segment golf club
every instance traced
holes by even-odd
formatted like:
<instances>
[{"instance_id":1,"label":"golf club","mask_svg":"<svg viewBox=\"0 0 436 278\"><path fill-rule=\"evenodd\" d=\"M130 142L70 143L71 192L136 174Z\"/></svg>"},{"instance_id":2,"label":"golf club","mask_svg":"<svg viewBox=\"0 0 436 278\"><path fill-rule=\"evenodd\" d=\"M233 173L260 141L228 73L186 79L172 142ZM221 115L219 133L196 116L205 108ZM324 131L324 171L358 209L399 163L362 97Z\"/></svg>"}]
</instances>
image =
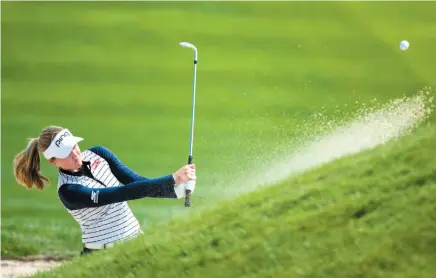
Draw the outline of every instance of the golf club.
<instances>
[{"instance_id":1,"label":"golf club","mask_svg":"<svg viewBox=\"0 0 436 278\"><path fill-rule=\"evenodd\" d=\"M189 153L188 164L192 164L193 158L193 146L194 128L195 106L196 81L197 61L198 61L197 56L197 48L192 44L188 42L180 42L179 45L194 50L194 75L193 80L192 101L192 108L191 121L190 130L191 128L190 137L190 142ZM191 195L191 191L190 190L186 190L185 205L185 207L190 207L191 203L190 199Z\"/></svg>"}]
</instances>

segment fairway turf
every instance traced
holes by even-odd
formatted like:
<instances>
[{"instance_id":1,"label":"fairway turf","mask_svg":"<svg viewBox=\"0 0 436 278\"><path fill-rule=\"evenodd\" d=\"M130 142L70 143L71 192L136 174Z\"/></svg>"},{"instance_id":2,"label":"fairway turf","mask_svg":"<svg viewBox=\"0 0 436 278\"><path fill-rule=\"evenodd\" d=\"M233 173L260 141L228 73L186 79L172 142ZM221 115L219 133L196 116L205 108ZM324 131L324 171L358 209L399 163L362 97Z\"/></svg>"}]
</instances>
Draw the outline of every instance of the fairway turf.
<instances>
[{"instance_id":1,"label":"fairway turf","mask_svg":"<svg viewBox=\"0 0 436 278\"><path fill-rule=\"evenodd\" d=\"M300 124L322 109L326 115L338 115L338 109L345 114L359 103L383 102L405 95L412 95L427 85L436 87L433 77L436 67L432 58L436 42L435 4L430 2L367 3L321 2L224 2L180 3L148 2L110 3L72 2L2 3L2 213L2 257L38 254L65 256L77 255L81 248L79 227L61 205L56 194L56 170L43 163L43 171L55 182L42 192L28 191L16 184L12 174L13 155L26 146L26 138L37 136L43 127L52 124L68 127L78 136L83 136L82 149L97 145L105 145L135 171L149 177L166 175L186 163L188 158L192 73L192 54L177 45L181 41L193 42L199 49L194 159L198 169L198 185L189 210L183 207L183 201L146 199L129 202L144 227L165 222L178 215L194 213L196 209L210 206L221 199L221 190L239 185L234 183L265 160L273 158L271 152L284 145L292 146L302 132ZM410 49L403 53L399 48L399 42L404 39L410 42ZM318 130L317 122L313 121L313 133Z\"/></svg>"}]
</instances>

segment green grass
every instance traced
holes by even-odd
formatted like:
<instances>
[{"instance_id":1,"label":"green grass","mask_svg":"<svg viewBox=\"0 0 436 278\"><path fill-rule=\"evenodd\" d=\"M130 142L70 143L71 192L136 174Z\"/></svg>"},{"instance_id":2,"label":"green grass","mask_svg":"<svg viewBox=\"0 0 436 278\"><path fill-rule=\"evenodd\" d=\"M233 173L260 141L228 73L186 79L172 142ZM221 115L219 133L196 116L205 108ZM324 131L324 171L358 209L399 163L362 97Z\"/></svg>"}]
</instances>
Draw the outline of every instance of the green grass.
<instances>
[{"instance_id":1,"label":"green grass","mask_svg":"<svg viewBox=\"0 0 436 278\"><path fill-rule=\"evenodd\" d=\"M56 170L43 163L43 171L55 182L43 192L29 191L16 184L12 174L11 162L14 155L26 145L25 138L37 136L43 127L50 124L65 126L86 139L81 145L83 149L96 145L105 145L136 171L146 176L166 175L186 163L188 154L192 69L192 53L176 45L181 41L192 41L199 49L194 161L197 165L199 181L192 208L186 211L182 201L146 199L129 203L144 228L164 223L176 217L193 215L221 200L221 191L239 186L235 181L244 178L253 168L274 157L282 145L291 148L307 128L314 134L321 126L309 117L322 110L328 116L343 119L356 108L355 103L369 103L375 98L380 103L405 95L412 95L427 85L436 87L433 75L436 69L432 57L436 39L436 23L432 12L436 4L429 2L372 3L318 2L230 2L176 3L153 2L105 3L77 2L2 2L2 169L1 185L2 257L12 257L39 254L71 257L78 254L81 248L79 227L61 205L56 194ZM398 45L402 39L408 39L411 44L409 51L401 52Z\"/></svg>"},{"instance_id":2,"label":"green grass","mask_svg":"<svg viewBox=\"0 0 436 278\"><path fill-rule=\"evenodd\" d=\"M145 236L108 251L75 260L52 271L35 277L147 277L434 277L432 264L436 258L434 247L436 243L436 157L434 147L436 136L436 125L421 129L418 133L355 156L347 157L278 184L221 204L186 220L172 221L168 227L157 227L148 231Z\"/></svg>"}]
</instances>

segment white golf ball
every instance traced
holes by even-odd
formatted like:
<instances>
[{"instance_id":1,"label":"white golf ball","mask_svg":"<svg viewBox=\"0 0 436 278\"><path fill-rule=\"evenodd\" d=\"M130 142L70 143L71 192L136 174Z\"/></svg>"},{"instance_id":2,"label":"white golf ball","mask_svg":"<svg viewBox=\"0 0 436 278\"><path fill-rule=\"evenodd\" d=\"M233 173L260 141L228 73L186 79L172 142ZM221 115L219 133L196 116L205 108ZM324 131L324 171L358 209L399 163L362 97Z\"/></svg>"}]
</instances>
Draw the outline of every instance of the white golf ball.
<instances>
[{"instance_id":1,"label":"white golf ball","mask_svg":"<svg viewBox=\"0 0 436 278\"><path fill-rule=\"evenodd\" d=\"M409 47L409 42L405 40L404 40L400 42L400 49L403 50L403 51L408 49Z\"/></svg>"}]
</instances>

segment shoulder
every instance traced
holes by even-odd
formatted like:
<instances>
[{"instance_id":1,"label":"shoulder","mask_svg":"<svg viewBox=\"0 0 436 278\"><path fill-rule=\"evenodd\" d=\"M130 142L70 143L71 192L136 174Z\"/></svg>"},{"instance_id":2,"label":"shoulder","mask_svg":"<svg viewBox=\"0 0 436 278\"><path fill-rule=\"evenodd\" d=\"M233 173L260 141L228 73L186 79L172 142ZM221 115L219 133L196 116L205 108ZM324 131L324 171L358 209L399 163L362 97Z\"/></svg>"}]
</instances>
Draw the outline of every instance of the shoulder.
<instances>
[{"instance_id":1,"label":"shoulder","mask_svg":"<svg viewBox=\"0 0 436 278\"><path fill-rule=\"evenodd\" d=\"M87 149L87 151L88 151L99 154L100 153L111 152L108 148L104 146L98 145L99 146L94 146L90 148Z\"/></svg>"},{"instance_id":2,"label":"shoulder","mask_svg":"<svg viewBox=\"0 0 436 278\"><path fill-rule=\"evenodd\" d=\"M102 157L106 159L108 158L112 158L115 154L108 148L104 146L100 146L99 144L99 146L95 146L88 149L84 152L90 152Z\"/></svg>"},{"instance_id":3,"label":"shoulder","mask_svg":"<svg viewBox=\"0 0 436 278\"><path fill-rule=\"evenodd\" d=\"M108 162L110 163L118 161L118 157L115 155L113 151L108 148L104 146L95 146L90 148L85 152L96 155L102 158Z\"/></svg>"}]
</instances>

